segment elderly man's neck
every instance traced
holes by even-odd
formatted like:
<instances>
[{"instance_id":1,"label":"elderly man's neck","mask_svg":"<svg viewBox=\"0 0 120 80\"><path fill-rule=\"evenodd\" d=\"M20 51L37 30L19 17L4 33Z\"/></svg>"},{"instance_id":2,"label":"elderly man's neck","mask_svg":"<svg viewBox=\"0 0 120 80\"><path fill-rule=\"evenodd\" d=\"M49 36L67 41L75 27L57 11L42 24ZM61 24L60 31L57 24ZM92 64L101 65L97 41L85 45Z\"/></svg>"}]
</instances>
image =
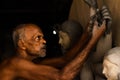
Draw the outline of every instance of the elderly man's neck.
<instances>
[{"instance_id":1,"label":"elderly man's neck","mask_svg":"<svg viewBox=\"0 0 120 80\"><path fill-rule=\"evenodd\" d=\"M37 57L30 55L26 53L26 51L18 49L16 52L17 53L17 57L31 61L35 58Z\"/></svg>"}]
</instances>

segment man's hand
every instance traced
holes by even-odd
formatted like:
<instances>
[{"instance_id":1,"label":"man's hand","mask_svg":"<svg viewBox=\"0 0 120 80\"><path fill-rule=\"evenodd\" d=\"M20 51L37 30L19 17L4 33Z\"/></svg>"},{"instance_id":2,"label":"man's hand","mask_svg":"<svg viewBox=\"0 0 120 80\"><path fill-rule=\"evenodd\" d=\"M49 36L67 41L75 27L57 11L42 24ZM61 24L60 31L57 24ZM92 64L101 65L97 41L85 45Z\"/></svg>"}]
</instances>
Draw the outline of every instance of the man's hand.
<instances>
[{"instance_id":1,"label":"man's hand","mask_svg":"<svg viewBox=\"0 0 120 80\"><path fill-rule=\"evenodd\" d=\"M101 26L99 26L97 21L94 22L94 24L92 34L93 37L96 37L100 31L103 31L103 33L106 28L105 24L106 24L105 20L104 20Z\"/></svg>"}]
</instances>

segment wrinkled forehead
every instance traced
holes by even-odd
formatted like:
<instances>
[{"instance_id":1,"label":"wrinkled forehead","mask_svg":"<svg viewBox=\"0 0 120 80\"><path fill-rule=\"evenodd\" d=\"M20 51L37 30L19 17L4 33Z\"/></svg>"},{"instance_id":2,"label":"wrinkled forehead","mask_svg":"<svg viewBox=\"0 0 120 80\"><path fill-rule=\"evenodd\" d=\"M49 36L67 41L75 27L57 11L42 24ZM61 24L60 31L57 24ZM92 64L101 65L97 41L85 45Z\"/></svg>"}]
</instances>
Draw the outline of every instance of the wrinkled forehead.
<instances>
[{"instance_id":1,"label":"wrinkled forehead","mask_svg":"<svg viewBox=\"0 0 120 80\"><path fill-rule=\"evenodd\" d=\"M43 33L41 29L37 26L29 26L25 27L25 37L30 38L36 35L40 35L43 36Z\"/></svg>"}]
</instances>

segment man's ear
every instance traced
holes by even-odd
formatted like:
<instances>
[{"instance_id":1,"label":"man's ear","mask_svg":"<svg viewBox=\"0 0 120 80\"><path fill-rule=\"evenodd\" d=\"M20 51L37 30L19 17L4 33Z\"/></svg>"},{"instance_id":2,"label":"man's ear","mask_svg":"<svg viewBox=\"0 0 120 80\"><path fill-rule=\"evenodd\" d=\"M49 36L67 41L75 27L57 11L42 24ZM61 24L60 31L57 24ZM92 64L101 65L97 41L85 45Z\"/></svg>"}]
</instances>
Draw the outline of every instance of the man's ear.
<instances>
[{"instance_id":1,"label":"man's ear","mask_svg":"<svg viewBox=\"0 0 120 80\"><path fill-rule=\"evenodd\" d=\"M26 50L24 49L26 49L24 41L21 39L18 41L18 44L19 48Z\"/></svg>"}]
</instances>

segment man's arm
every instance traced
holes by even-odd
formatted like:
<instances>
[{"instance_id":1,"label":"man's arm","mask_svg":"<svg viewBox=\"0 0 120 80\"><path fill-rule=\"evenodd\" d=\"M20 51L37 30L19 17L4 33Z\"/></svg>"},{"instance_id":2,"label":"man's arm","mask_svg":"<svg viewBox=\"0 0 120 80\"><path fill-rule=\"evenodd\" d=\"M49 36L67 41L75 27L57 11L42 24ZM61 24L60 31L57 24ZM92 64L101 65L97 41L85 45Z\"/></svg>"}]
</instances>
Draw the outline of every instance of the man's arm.
<instances>
[{"instance_id":1,"label":"man's arm","mask_svg":"<svg viewBox=\"0 0 120 80\"><path fill-rule=\"evenodd\" d=\"M72 80L75 76L80 70L88 55L91 50L94 46L98 40L102 35L104 32L106 28L105 24L106 24L104 20L103 23L99 28L98 24L95 23L93 29L93 33L91 38L87 45L82 51L83 52L80 52L76 58L62 69L63 70L62 73L61 79L62 78L61 80L67 80L65 79Z\"/></svg>"},{"instance_id":2,"label":"man's arm","mask_svg":"<svg viewBox=\"0 0 120 80\"><path fill-rule=\"evenodd\" d=\"M13 61L10 67L11 71L14 71L14 74L11 74L14 78L17 77L21 79L34 80L58 80L59 78L59 70L49 66L41 65L37 65L29 61L22 59L15 58L14 60L13 58Z\"/></svg>"},{"instance_id":3,"label":"man's arm","mask_svg":"<svg viewBox=\"0 0 120 80\"><path fill-rule=\"evenodd\" d=\"M79 52L84 48L84 45L85 47L87 43L91 36L91 32L95 18L94 20L93 16L96 16L96 11L98 7L97 5L97 1L95 0L84 0L90 7L90 21L87 26L85 30L80 39L75 46L73 46L71 50L67 51L67 53L65 53L65 55L61 57L54 58L48 59L46 59L40 62L40 64L43 64L52 66L56 67L60 67L60 68L64 66L75 57L78 53Z\"/></svg>"}]
</instances>

